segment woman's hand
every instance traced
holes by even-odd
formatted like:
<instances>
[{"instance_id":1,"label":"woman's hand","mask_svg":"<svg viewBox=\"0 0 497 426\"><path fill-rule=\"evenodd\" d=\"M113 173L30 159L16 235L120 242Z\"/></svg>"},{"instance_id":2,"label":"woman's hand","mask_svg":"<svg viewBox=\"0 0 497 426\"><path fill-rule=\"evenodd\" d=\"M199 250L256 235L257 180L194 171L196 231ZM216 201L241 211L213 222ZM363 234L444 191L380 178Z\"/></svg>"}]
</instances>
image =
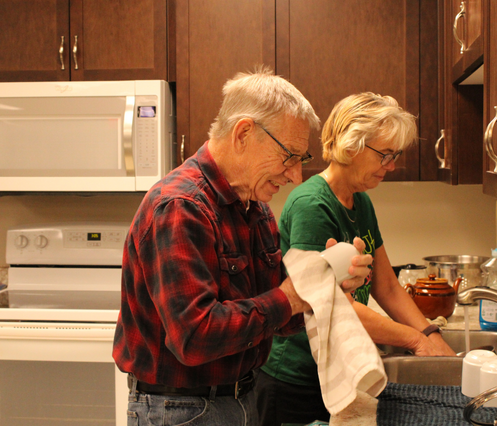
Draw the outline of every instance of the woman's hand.
<instances>
[{"instance_id":1,"label":"woman's hand","mask_svg":"<svg viewBox=\"0 0 497 426\"><path fill-rule=\"evenodd\" d=\"M370 272L368 265L371 265L373 259L371 255L361 255L363 254L352 257L351 265L348 270L349 274L354 277L344 281L341 285L342 290L346 293L349 293L353 291L364 284L364 281ZM366 246L360 237L355 237L353 243L354 247L358 250L359 253L363 253ZM335 239L329 239L326 244L326 249L338 243Z\"/></svg>"},{"instance_id":2,"label":"woman's hand","mask_svg":"<svg viewBox=\"0 0 497 426\"><path fill-rule=\"evenodd\" d=\"M413 349L414 354L418 356L456 356L456 354L448 345L443 339L440 333L434 333L430 334L427 338L424 334L420 333L421 336L417 345Z\"/></svg>"}]
</instances>

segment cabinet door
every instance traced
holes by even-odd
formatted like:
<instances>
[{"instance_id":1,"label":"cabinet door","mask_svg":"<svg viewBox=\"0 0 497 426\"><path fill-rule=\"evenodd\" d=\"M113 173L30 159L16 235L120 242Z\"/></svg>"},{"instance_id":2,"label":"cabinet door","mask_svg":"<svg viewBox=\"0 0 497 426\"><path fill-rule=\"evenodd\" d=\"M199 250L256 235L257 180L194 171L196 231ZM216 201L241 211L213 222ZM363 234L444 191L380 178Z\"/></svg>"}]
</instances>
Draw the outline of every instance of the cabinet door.
<instances>
[{"instance_id":1,"label":"cabinet door","mask_svg":"<svg viewBox=\"0 0 497 426\"><path fill-rule=\"evenodd\" d=\"M0 0L0 81L100 80L167 79L168 33L166 0L108 0L104 1L88 0Z\"/></svg>"},{"instance_id":2,"label":"cabinet door","mask_svg":"<svg viewBox=\"0 0 497 426\"><path fill-rule=\"evenodd\" d=\"M469 22L469 13L454 21L455 14L454 9L455 3L440 2L440 30L439 73L440 89L439 95L440 141L435 147L439 161L438 180L450 184L478 184L482 182L481 173L482 166L483 108L483 85L465 85L459 84L467 74L469 70L473 70L481 65L483 61L483 48L474 58L474 62L467 66L465 61L469 56L465 56L469 51L470 47L461 55L460 48L455 48L456 43L454 37L454 22L459 23ZM481 10L478 14L481 25ZM457 27L459 31L464 27ZM483 36L478 36L481 41Z\"/></svg>"},{"instance_id":3,"label":"cabinet door","mask_svg":"<svg viewBox=\"0 0 497 426\"><path fill-rule=\"evenodd\" d=\"M335 103L348 95L365 91L393 96L403 108L417 116L420 110L420 68L419 53L420 5L418 1L406 0L388 0L368 2L360 0L277 0L277 73L286 77L301 90L314 107L323 124L326 121ZM420 147L416 146L403 154L396 164L396 171L387 174L389 180L420 180ZM327 165L321 157L320 134L312 134L309 151L317 158L303 169L304 179L319 172ZM432 102L436 112L436 95Z\"/></svg>"},{"instance_id":4,"label":"cabinet door","mask_svg":"<svg viewBox=\"0 0 497 426\"><path fill-rule=\"evenodd\" d=\"M166 0L71 0L70 15L71 80L103 80L168 79L167 72L168 33Z\"/></svg>"},{"instance_id":5,"label":"cabinet door","mask_svg":"<svg viewBox=\"0 0 497 426\"><path fill-rule=\"evenodd\" d=\"M236 0L236 6L232 0L211 0L207 2L199 0L185 0L176 3L176 72L177 128L179 152L178 164L191 155L208 139L208 131L220 108L222 87L226 80L241 71L251 71L259 63L275 68L275 31L274 0Z\"/></svg>"},{"instance_id":6,"label":"cabinet door","mask_svg":"<svg viewBox=\"0 0 497 426\"><path fill-rule=\"evenodd\" d=\"M483 54L483 38L482 34L483 24L483 19L482 0L454 0L447 2L451 10L448 25L451 29L452 35L450 39L452 46L452 80L453 82L464 75L468 75L472 73L476 67L481 64L481 58Z\"/></svg>"},{"instance_id":7,"label":"cabinet door","mask_svg":"<svg viewBox=\"0 0 497 426\"><path fill-rule=\"evenodd\" d=\"M0 0L0 81L23 81L68 80L70 76L68 57L69 41L69 0Z\"/></svg>"},{"instance_id":8,"label":"cabinet door","mask_svg":"<svg viewBox=\"0 0 497 426\"><path fill-rule=\"evenodd\" d=\"M497 3L492 0L485 3L488 9L488 13L486 17L485 48L484 50L485 54L484 93L485 97L484 102L484 123L489 146L484 151L483 186L484 193L492 196L497 197L497 157L495 154L497 151L497 128L496 124L497 104L497 9Z\"/></svg>"}]
</instances>

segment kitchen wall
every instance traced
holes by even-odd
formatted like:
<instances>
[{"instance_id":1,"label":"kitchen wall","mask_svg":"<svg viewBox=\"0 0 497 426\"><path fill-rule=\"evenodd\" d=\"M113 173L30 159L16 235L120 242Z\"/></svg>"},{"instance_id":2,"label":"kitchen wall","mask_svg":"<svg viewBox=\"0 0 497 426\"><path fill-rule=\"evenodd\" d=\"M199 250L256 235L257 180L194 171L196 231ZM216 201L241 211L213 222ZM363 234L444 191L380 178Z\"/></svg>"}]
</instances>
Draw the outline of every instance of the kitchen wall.
<instances>
[{"instance_id":1,"label":"kitchen wall","mask_svg":"<svg viewBox=\"0 0 497 426\"><path fill-rule=\"evenodd\" d=\"M405 183L383 182L376 189L368 191L374 205L384 243L392 265L399 265L409 263L424 264L422 258L427 256L460 254L490 256L491 249L496 247L496 199L482 194L482 185L469 185L451 186L436 182L411 182ZM286 198L294 185L287 185L272 199L271 206L278 218L281 213Z\"/></svg>"},{"instance_id":2,"label":"kitchen wall","mask_svg":"<svg viewBox=\"0 0 497 426\"><path fill-rule=\"evenodd\" d=\"M397 183L383 182L375 189L368 192L374 204L387 251L393 265L409 263L423 263L422 258L429 255L464 254L488 256L491 249L496 247L496 200L483 194L481 185L470 185L452 186L435 182ZM78 196L72 195L21 195L0 197L0 267L6 267L5 252L6 232L7 228L27 224L39 224L63 221L125 221L130 222L142 198L141 194ZM294 185L289 185L281 188L271 202L272 209L279 219L286 198Z\"/></svg>"}]
</instances>

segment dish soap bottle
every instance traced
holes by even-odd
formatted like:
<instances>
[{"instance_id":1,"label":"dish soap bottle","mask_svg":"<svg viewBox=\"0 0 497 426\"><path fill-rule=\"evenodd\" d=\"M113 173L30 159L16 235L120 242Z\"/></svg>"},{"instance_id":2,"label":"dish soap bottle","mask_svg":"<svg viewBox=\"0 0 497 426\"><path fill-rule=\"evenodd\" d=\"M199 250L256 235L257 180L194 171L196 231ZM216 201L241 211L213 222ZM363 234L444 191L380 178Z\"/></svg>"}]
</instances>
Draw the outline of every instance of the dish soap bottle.
<instances>
[{"instance_id":1,"label":"dish soap bottle","mask_svg":"<svg viewBox=\"0 0 497 426\"><path fill-rule=\"evenodd\" d=\"M497 303L486 300L480 300L480 316L479 314L480 329L488 331L497 331ZM497 290L497 249L492 249L492 257L480 266L483 273L483 280L482 285Z\"/></svg>"}]
</instances>

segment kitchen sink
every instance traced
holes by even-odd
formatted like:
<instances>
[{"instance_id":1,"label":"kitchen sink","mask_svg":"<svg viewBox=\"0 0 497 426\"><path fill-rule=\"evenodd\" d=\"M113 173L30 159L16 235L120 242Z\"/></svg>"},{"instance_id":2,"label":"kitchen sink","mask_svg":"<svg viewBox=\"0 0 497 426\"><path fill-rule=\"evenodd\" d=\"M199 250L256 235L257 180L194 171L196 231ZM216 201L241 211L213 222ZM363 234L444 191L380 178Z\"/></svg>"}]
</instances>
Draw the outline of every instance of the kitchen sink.
<instances>
[{"instance_id":1,"label":"kitchen sink","mask_svg":"<svg viewBox=\"0 0 497 426\"><path fill-rule=\"evenodd\" d=\"M461 384L463 357L418 357L410 355L406 356L400 355L390 355L382 358L389 383L390 382L401 384L431 385L444 386L460 386Z\"/></svg>"},{"instance_id":2,"label":"kitchen sink","mask_svg":"<svg viewBox=\"0 0 497 426\"><path fill-rule=\"evenodd\" d=\"M382 357L386 373L390 382L404 384L460 386L461 382L463 355L456 357L418 357L407 353L405 349L386 345L377 345L382 353ZM470 331L470 348L473 349L484 347L489 348L497 348L497 332L477 331ZM465 352L465 336L464 331L454 330L448 330L443 332L443 336L446 341L456 353Z\"/></svg>"}]
</instances>

